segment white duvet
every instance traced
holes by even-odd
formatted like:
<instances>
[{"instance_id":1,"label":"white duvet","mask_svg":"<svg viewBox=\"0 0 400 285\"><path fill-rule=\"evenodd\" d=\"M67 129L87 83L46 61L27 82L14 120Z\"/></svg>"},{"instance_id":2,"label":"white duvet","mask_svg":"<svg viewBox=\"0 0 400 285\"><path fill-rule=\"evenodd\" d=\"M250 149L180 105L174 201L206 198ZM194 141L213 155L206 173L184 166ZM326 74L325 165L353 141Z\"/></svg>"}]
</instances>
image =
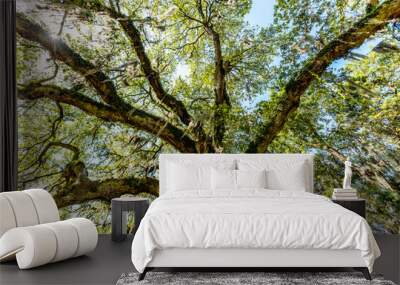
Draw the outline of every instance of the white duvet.
<instances>
[{"instance_id":1,"label":"white duvet","mask_svg":"<svg viewBox=\"0 0 400 285\"><path fill-rule=\"evenodd\" d=\"M259 189L239 190L241 191L212 193L193 191L172 192L165 194L154 201L143 219L134 238L132 246L132 261L136 269L141 273L152 258L155 249L176 248L246 248L335 249L359 249L367 267L372 271L374 260L380 255L380 251L373 236L370 228L365 219L354 213L341 207L322 196L304 192L294 191L283 191Z\"/></svg>"}]
</instances>

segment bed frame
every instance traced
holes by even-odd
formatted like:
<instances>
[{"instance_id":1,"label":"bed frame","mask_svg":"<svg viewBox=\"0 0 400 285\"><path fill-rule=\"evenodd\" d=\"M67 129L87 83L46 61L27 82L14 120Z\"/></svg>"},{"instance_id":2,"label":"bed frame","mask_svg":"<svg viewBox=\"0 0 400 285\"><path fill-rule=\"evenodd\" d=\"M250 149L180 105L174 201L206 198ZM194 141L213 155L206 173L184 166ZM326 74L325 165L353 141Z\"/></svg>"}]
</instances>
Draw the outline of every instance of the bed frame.
<instances>
[{"instance_id":1,"label":"bed frame","mask_svg":"<svg viewBox=\"0 0 400 285\"><path fill-rule=\"evenodd\" d=\"M340 250L318 249L265 249L231 248L217 249L171 248L156 250L152 260L145 269L139 276L139 280L143 280L147 272L156 268L216 268L229 268L235 271L242 271L266 268L341 268L345 267L361 271L367 280L371 280L371 276L359 250ZM160 196L169 191L166 187L168 178L167 171L167 165L169 161L177 161L188 160L192 162L198 160L238 159L243 158L266 159L275 160L288 159L297 161L302 159L307 163L308 187L307 192L313 192L313 155L303 154L160 154L160 169L159 175L160 183Z\"/></svg>"}]
</instances>

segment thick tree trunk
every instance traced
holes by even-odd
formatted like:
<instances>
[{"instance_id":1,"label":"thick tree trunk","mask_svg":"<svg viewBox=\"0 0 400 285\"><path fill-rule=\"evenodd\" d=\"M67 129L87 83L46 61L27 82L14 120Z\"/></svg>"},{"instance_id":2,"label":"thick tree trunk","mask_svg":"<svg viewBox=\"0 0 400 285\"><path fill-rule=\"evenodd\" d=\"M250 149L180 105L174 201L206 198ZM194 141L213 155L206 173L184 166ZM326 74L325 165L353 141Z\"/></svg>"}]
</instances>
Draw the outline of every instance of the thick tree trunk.
<instances>
[{"instance_id":1,"label":"thick tree trunk","mask_svg":"<svg viewBox=\"0 0 400 285\"><path fill-rule=\"evenodd\" d=\"M222 54L221 42L219 34L211 28L206 28L212 37L213 42L214 46L215 66L214 77L215 107L214 114L214 143L217 148L221 148L225 133L226 127L226 114L228 111L230 106L230 102L226 86L226 72L224 68L224 62Z\"/></svg>"}]
</instances>

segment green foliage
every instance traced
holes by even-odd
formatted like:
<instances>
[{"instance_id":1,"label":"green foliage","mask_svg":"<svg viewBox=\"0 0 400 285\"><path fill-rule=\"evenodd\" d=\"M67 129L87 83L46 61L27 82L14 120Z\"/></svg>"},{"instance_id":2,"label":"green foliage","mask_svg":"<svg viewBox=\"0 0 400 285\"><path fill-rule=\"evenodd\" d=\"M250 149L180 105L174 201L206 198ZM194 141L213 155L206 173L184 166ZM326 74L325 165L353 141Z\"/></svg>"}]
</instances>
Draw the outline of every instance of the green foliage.
<instances>
[{"instance_id":1,"label":"green foliage","mask_svg":"<svg viewBox=\"0 0 400 285\"><path fill-rule=\"evenodd\" d=\"M303 101L301 107L294 118L287 124L286 128L273 144L272 151L283 152L317 152L316 185L317 191L330 197L333 187L340 187L343 168L340 157L350 156L356 169L354 185L359 191L362 198L368 199L368 220L378 229L384 229L390 232L397 233L400 228L400 202L399 187L400 178L399 171L400 167L399 152L399 110L397 106L399 98L399 66L400 58L398 52L387 52L379 53L372 50L364 59L350 61L338 70L328 73L311 87Z\"/></svg>"},{"instance_id":2,"label":"green foliage","mask_svg":"<svg viewBox=\"0 0 400 285\"><path fill-rule=\"evenodd\" d=\"M160 74L160 80L167 93L182 101L195 121L202 125L207 134L212 133L214 125L215 97L215 54L212 37L201 24L201 12L212 11L209 23L220 36L227 90L231 106L223 107L226 129L223 145L223 152L244 152L250 140L263 131L259 126L273 115L285 94L285 86L290 78L328 43L365 15L367 1L324 0L320 1L276 1L274 13L274 22L266 27L253 27L244 20L251 8L251 1L231 0L227 1L201 0L202 10L198 9L198 1L180 0L137 0L104 1L96 0L42 1L36 5L26 0L20 1L18 9L62 39L85 59L92 63L107 75L115 86L120 97L136 108L158 116L186 131L182 122L157 101L129 40L116 19L107 15L110 9L124 15L136 25L153 68ZM375 229L395 233L400 231L400 142L400 69L399 43L393 36L393 27L389 26L374 37L374 42L389 44L385 49L375 49L356 59L350 57L339 64L335 63L308 88L295 115L291 116L283 129L269 147L270 152L311 152L316 154L316 188L319 193L329 196L333 188L340 186L343 168L341 158L350 156L356 168L355 186L368 201L368 219ZM178 151L157 137L124 124L111 122L90 115L66 104L57 104L49 99L19 100L19 188L44 187L53 193L61 191L67 184L64 172L75 156L84 163L90 179L98 181L134 177L158 177L158 153ZM38 45L18 37L17 58L17 73L19 85L25 85L32 81L50 83L79 92L99 102L99 96L83 77ZM109 201L94 200L62 209L62 217L80 215L89 217L97 223L100 231L109 232ZM62 142L79 148L78 154L64 147L45 147L51 142Z\"/></svg>"}]
</instances>

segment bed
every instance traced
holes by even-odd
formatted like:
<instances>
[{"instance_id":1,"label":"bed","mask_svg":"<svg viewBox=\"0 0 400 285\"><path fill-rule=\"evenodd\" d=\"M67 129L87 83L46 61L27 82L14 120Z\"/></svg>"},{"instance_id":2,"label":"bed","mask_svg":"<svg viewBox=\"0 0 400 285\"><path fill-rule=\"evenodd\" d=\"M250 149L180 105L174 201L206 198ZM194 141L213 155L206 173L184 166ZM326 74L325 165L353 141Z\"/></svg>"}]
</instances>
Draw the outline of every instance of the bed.
<instances>
[{"instance_id":1,"label":"bed","mask_svg":"<svg viewBox=\"0 0 400 285\"><path fill-rule=\"evenodd\" d=\"M290 267L351 267L362 271L366 278L370 280L374 261L381 254L367 222L360 216L332 202L327 198L313 193L313 155L301 154L161 154L159 164L160 196L153 202L139 226L132 244L132 261L136 269L141 273L138 279L143 279L147 271L154 268L213 267L251 268Z\"/></svg>"}]
</instances>

